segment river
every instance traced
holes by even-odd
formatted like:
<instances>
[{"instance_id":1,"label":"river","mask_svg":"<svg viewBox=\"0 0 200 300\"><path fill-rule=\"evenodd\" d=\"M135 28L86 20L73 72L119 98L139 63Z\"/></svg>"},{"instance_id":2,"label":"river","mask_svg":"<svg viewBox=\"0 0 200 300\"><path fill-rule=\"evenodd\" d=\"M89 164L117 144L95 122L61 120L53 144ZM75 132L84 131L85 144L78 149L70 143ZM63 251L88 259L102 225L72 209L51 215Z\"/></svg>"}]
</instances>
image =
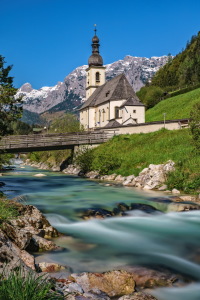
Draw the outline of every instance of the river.
<instances>
[{"instance_id":1,"label":"river","mask_svg":"<svg viewBox=\"0 0 200 300\"><path fill-rule=\"evenodd\" d=\"M66 249L62 251L40 254L36 254L36 261L53 261L71 267L74 272L90 271L95 272L101 272L113 269L117 269L125 265L132 265L163 266L193 278L197 282L181 288L169 288L156 290L156 297L161 300L200 300L200 287L198 283L200 279L199 255L200 245L200 211L196 210L178 213L174 211L180 203L173 203L166 195L156 192L146 192L131 188L126 188L119 186L108 186L104 183L100 183L82 178L32 168L28 166L24 167L18 165L14 171L6 172L1 180L7 184L3 188L3 192L10 198L22 195L22 200L27 204L33 204L43 212L52 225L66 235L54 240L58 244ZM111 210L119 203L129 204L136 203L150 204L160 211L150 215L140 211L130 211L126 217L114 217L101 220L92 220L86 221L82 219L83 212L90 208L99 208ZM38 173L44 173L44 177L34 177Z\"/></svg>"}]
</instances>

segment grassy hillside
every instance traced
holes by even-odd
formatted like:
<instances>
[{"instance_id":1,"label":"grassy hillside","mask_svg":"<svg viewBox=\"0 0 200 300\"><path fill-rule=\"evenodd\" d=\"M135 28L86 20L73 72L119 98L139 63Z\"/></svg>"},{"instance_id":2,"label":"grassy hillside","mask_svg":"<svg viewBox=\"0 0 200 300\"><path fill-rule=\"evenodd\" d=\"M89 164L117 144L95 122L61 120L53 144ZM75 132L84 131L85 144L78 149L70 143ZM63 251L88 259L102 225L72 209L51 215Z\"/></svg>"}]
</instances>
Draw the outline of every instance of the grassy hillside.
<instances>
[{"instance_id":1,"label":"grassy hillside","mask_svg":"<svg viewBox=\"0 0 200 300\"><path fill-rule=\"evenodd\" d=\"M196 89L187 93L170 98L162 101L152 108L146 111L146 122L156 121L160 121L163 120L163 113L166 113L166 118L167 120L176 119L188 118L190 117L190 113L192 109L194 104L199 103L200 103L200 88Z\"/></svg>"},{"instance_id":2,"label":"grassy hillside","mask_svg":"<svg viewBox=\"0 0 200 300\"><path fill-rule=\"evenodd\" d=\"M138 175L140 171L151 164L158 164L166 162L169 160L173 160L176 164L176 172L170 175L168 184L170 188L176 187L186 192L190 192L197 189L200 185L200 157L196 152L188 129L169 131L164 129L156 132L145 134L119 135L115 137L111 140L90 151L89 155L85 152L85 161L89 164L91 169L100 171L102 173L116 173L126 176L131 174Z\"/></svg>"}]
</instances>

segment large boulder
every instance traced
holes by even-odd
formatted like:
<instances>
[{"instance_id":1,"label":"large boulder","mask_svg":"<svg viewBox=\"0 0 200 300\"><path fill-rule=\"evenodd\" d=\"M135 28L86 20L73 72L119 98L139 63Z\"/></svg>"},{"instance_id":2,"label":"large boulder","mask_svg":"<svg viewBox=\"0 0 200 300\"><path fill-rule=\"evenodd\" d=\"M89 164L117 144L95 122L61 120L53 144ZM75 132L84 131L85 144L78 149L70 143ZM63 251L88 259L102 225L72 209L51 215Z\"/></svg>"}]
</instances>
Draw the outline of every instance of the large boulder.
<instances>
[{"instance_id":1,"label":"large boulder","mask_svg":"<svg viewBox=\"0 0 200 300\"><path fill-rule=\"evenodd\" d=\"M52 227L48 221L40 211L35 207L31 205L23 205L19 203L14 202L15 205L19 212L19 216L15 219L10 220L10 224L19 228L22 229L22 228L28 232L32 234L41 235L46 238L57 237L58 235L58 231L54 228Z\"/></svg>"},{"instance_id":2,"label":"large boulder","mask_svg":"<svg viewBox=\"0 0 200 300\"><path fill-rule=\"evenodd\" d=\"M140 187L147 190L156 189L160 187L166 181L168 173L175 170L174 165L176 164L172 161L170 160L165 164L160 164L158 165L150 164L148 168L143 169L139 174L134 180L135 185L136 187Z\"/></svg>"},{"instance_id":3,"label":"large boulder","mask_svg":"<svg viewBox=\"0 0 200 300\"><path fill-rule=\"evenodd\" d=\"M11 270L13 270L18 267L22 267L24 271L27 271L31 269L35 270L35 264L34 257L24 250L20 250L6 235L1 229L0 232L0 273L3 272L7 274L9 274Z\"/></svg>"},{"instance_id":4,"label":"large boulder","mask_svg":"<svg viewBox=\"0 0 200 300\"><path fill-rule=\"evenodd\" d=\"M21 249L26 249L30 242L32 235L31 233L23 229L19 229L19 228L13 225L8 223L9 222L5 222L2 224L2 228L3 230L10 239L13 242Z\"/></svg>"},{"instance_id":5,"label":"large boulder","mask_svg":"<svg viewBox=\"0 0 200 300\"><path fill-rule=\"evenodd\" d=\"M71 278L83 288L84 292L88 292L94 288L98 289L106 293L108 296L113 297L121 296L130 294L134 292L135 284L132 274L129 273L125 271L113 271L102 273L90 273L72 274L70 278Z\"/></svg>"}]
</instances>

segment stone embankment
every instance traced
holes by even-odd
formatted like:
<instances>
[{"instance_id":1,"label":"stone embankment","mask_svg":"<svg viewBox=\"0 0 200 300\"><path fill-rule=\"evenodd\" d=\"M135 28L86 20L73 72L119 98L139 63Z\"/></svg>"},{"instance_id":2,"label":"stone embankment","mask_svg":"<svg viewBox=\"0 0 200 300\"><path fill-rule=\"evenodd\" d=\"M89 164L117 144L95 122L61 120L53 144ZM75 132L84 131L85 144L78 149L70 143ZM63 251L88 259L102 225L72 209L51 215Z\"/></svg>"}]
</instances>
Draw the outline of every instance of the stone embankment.
<instances>
[{"instance_id":1,"label":"stone embankment","mask_svg":"<svg viewBox=\"0 0 200 300\"><path fill-rule=\"evenodd\" d=\"M167 186L165 184L167 178L167 174L170 172L175 170L175 164L173 161L169 160L167 163L158 165L150 164L148 168L143 169L139 174L138 176L131 175L126 177L119 175L115 174L107 175L101 175L96 171L92 171L84 175L86 178L103 180L108 181L114 181L120 183L125 186L135 187L140 188L147 190L157 189L161 191L166 190L167 190ZM67 174L82 175L80 170L77 166L69 165L69 167L62 171ZM180 192L174 190L173 192L178 194Z\"/></svg>"}]
</instances>

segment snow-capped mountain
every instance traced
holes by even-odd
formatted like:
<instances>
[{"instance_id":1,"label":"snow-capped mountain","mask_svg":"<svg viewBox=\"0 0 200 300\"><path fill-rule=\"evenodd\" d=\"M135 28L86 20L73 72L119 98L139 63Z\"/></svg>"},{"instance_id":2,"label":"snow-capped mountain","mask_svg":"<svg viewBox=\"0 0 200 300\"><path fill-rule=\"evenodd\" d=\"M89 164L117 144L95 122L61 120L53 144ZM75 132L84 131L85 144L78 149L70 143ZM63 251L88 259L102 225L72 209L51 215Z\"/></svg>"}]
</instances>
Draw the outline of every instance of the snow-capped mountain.
<instances>
[{"instance_id":1,"label":"snow-capped mountain","mask_svg":"<svg viewBox=\"0 0 200 300\"><path fill-rule=\"evenodd\" d=\"M72 111L84 101L85 101L85 92L86 72L87 64L77 68L68 75L64 80L53 87L43 87L39 90L33 89L30 83L26 83L17 91L17 96L23 96L24 105L23 108L29 111L39 113L39 114L49 110L54 111L65 110ZM161 67L168 61L168 56L154 57L150 58L127 56L122 60L117 61L111 64L106 65L106 79L108 80L122 73L124 73L136 92L144 85L147 80L150 80L155 73Z\"/></svg>"}]
</instances>

